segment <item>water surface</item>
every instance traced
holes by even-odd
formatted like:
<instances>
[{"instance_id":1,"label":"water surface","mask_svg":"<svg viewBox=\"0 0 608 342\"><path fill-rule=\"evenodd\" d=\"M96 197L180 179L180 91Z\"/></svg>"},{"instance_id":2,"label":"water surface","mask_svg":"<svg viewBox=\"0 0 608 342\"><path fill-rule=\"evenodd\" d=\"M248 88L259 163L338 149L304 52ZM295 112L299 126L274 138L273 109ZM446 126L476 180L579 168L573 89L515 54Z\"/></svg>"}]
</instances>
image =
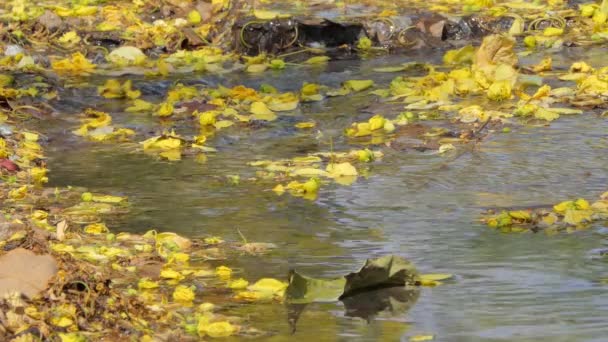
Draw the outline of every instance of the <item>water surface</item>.
<instances>
[{"instance_id":1,"label":"water surface","mask_svg":"<svg viewBox=\"0 0 608 342\"><path fill-rule=\"evenodd\" d=\"M334 184L322 188L318 200L313 202L285 195L279 197L266 186L245 180L256 173L246 162L259 159L291 158L308 152L329 151L329 137L333 137L336 151L352 149L340 132L354 121L366 120L371 114L359 109L373 105L368 97L357 95L305 105L265 127L254 130L226 129L208 143L219 150L202 164L191 158L171 163L115 145L84 142L68 132L77 126L76 114L91 105L110 112L117 123L136 128L143 135L157 127L155 118L120 111L126 106L98 98L94 89L65 89L60 107L64 115L40 128L54 140L48 152L52 186L86 186L92 191L128 196L134 210L110 228L142 232L153 227L195 237L217 235L238 242L237 228L251 241L270 242L279 247L265 256L234 256L228 264L243 271L242 276L252 280L264 277L285 278L290 267L317 278L342 275L358 268L368 258L393 253L411 260L423 273L454 273L455 279L442 286L422 289L408 311L382 312L368 320L346 316L343 303L312 304L302 310L293 335L287 317L287 308L280 304L229 306L226 311L246 316L253 326L271 333L269 340L334 341L394 341L418 334L434 334L439 341L605 341L608 335L606 286L598 280L607 277L606 262L598 258L597 250L606 246L606 223L599 223L573 234L502 234L476 222L485 208L549 205L562 200L580 197L593 199L608 189L608 121L591 112L563 118L544 127L518 127L510 134L493 133L473 151L456 158L416 152L400 152L384 148L385 157L369 166L368 176L347 187ZM344 80L372 78L385 86L395 74L373 74L372 67L428 59L423 53L365 61L335 61L322 70L299 69L266 74L262 78L242 75L211 76L196 74L180 80L188 84L233 86L239 84L255 87L268 82L282 91L298 90L304 80L336 87ZM171 81L134 78L134 86L143 90L145 98L160 102ZM293 123L313 119L325 136L318 140L316 130L306 132L293 129ZM575 51L562 54L553 63L565 65L581 56ZM601 63L604 51L588 51L585 59ZM193 123L175 123L182 132L195 132ZM242 181L237 185L230 185L225 175L239 175ZM391 118L399 112L379 113ZM439 62L440 53L429 58Z\"/></svg>"}]
</instances>

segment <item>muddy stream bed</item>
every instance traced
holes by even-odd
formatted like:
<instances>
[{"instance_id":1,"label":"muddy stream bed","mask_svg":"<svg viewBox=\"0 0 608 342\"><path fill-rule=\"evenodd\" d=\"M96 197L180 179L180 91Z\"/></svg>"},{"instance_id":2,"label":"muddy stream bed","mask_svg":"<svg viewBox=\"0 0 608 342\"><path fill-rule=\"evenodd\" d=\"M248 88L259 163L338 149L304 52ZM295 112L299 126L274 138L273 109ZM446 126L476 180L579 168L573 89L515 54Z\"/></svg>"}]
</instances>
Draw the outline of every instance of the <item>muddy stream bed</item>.
<instances>
[{"instance_id":1,"label":"muddy stream bed","mask_svg":"<svg viewBox=\"0 0 608 342\"><path fill-rule=\"evenodd\" d=\"M157 127L157 120L142 114L122 112L123 104L98 97L94 87L61 90L60 116L37 127L52 140L47 149L51 186L83 186L94 192L128 196L133 208L130 213L107 223L109 227L141 233L153 227L193 237L218 236L238 242L238 230L251 241L274 243L278 248L262 256L237 255L226 262L248 280L269 277L284 279L291 267L316 278L347 274L368 258L393 253L411 260L421 272L450 273L455 277L442 286L424 289L406 305L394 305L391 313L375 301L356 312L345 310L343 303L311 304L301 309L294 334L288 320L288 308L280 303L229 305L228 312L247 317L251 325L274 334L267 340L334 341L394 341L422 334L434 334L436 341L603 341L608 334L606 285L599 281L608 275L599 251L607 245L608 226L597 222L582 232L549 236L543 233L503 234L478 221L484 209L548 206L565 199L581 197L596 198L608 185L608 120L587 114L566 116L546 126L519 126L510 133L494 132L472 151L458 157L380 147L386 156L370 164L365 175L350 187L333 183L322 188L315 202L287 195L278 196L266 186L247 181L257 171L246 164L252 160L286 158L312 152L329 151L330 137L336 150L352 149L341 131L353 122L367 119L374 110L373 97L356 94L301 105L299 109L256 129L228 128L208 141L219 152L206 154L206 162L187 157L178 162L169 162L111 144L91 143L69 133L79 125L76 114L89 107L112 113L114 122L144 133ZM372 68L412 61L440 62L441 55L414 54L407 56L394 56L365 60L331 61L326 67L293 69L256 76L228 74L224 77L193 73L178 80L186 84L258 87L265 82L282 91L297 91L305 81L336 87L347 79L371 79L385 87L395 75L373 73ZM145 99L158 101L175 80L133 78L134 87L141 90ZM554 57L554 65L567 65L583 56L588 63L601 65L605 52L602 48L586 51L573 49ZM316 129L299 131L293 127L296 122L316 120ZM189 124L168 122L185 132ZM239 175L240 182L230 181L227 175ZM93 84L102 84L106 79L95 79Z\"/></svg>"}]
</instances>

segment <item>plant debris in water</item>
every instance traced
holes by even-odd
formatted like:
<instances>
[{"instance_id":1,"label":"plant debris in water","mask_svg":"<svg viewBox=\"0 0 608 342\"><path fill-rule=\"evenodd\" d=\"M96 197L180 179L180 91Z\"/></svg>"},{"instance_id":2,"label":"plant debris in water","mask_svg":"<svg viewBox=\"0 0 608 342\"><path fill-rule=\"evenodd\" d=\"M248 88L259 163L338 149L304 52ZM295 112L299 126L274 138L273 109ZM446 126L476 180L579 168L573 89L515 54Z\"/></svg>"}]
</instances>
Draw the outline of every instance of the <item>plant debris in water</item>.
<instances>
[{"instance_id":1,"label":"plant debris in water","mask_svg":"<svg viewBox=\"0 0 608 342\"><path fill-rule=\"evenodd\" d=\"M563 231L570 233L580 230L586 229L589 225L595 221L604 220L608 219L608 192L601 195L599 199L592 203L582 198L574 200L564 201L555 205L551 208L539 208L532 210L519 210L503 211L495 214L493 209L482 219L489 227L498 229L502 232L511 232L515 233L531 231L535 232L539 231L543 231L548 234L553 234Z\"/></svg>"}]
</instances>

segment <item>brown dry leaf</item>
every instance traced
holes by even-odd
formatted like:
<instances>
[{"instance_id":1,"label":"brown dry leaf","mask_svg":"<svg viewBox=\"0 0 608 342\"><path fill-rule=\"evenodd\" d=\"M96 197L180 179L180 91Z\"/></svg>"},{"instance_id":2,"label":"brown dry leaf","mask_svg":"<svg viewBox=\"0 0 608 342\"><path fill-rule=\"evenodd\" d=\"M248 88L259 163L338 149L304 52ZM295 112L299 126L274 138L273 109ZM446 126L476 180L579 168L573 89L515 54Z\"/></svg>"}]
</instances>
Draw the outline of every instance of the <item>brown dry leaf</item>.
<instances>
[{"instance_id":1,"label":"brown dry leaf","mask_svg":"<svg viewBox=\"0 0 608 342\"><path fill-rule=\"evenodd\" d=\"M139 265L137 265L138 275L143 278L149 278L154 280L158 279L163 266L163 263L155 261L149 260L144 263L145 264Z\"/></svg>"},{"instance_id":2,"label":"brown dry leaf","mask_svg":"<svg viewBox=\"0 0 608 342\"><path fill-rule=\"evenodd\" d=\"M480 47L475 54L475 65L480 68L490 65L506 64L513 66L517 64L518 58L513 49L515 42L512 38L503 35L494 34L485 37Z\"/></svg>"},{"instance_id":3,"label":"brown dry leaf","mask_svg":"<svg viewBox=\"0 0 608 342\"><path fill-rule=\"evenodd\" d=\"M59 29L63 26L63 20L58 15L51 11L47 10L42 14L42 15L37 18L37 23L41 25L47 29L48 31L53 32Z\"/></svg>"},{"instance_id":4,"label":"brown dry leaf","mask_svg":"<svg viewBox=\"0 0 608 342\"><path fill-rule=\"evenodd\" d=\"M51 255L37 255L32 252L22 248L17 248L0 257L0 298L10 293L19 292L30 298L31 298L47 287L48 281L57 273L57 263Z\"/></svg>"},{"instance_id":5,"label":"brown dry leaf","mask_svg":"<svg viewBox=\"0 0 608 342\"><path fill-rule=\"evenodd\" d=\"M212 11L213 9L211 4L207 2L199 1L196 4L195 8L199 13L201 16L201 22L207 22L212 16Z\"/></svg>"},{"instance_id":6,"label":"brown dry leaf","mask_svg":"<svg viewBox=\"0 0 608 342\"><path fill-rule=\"evenodd\" d=\"M251 243L246 243L237 248L238 249L249 254L255 255L256 254L261 254L266 253L269 249L273 249L277 247L275 244L269 243L263 243L253 242Z\"/></svg>"},{"instance_id":7,"label":"brown dry leaf","mask_svg":"<svg viewBox=\"0 0 608 342\"><path fill-rule=\"evenodd\" d=\"M197 111L201 113L208 111L214 110L218 107L217 106L203 101L197 100L191 100L193 101L188 101L180 103L180 108L185 108L186 113L191 113L195 111Z\"/></svg>"},{"instance_id":8,"label":"brown dry leaf","mask_svg":"<svg viewBox=\"0 0 608 342\"><path fill-rule=\"evenodd\" d=\"M61 220L56 226L56 232L57 240L62 241L65 239L65 233L68 227L67 221L65 220Z\"/></svg>"}]
</instances>

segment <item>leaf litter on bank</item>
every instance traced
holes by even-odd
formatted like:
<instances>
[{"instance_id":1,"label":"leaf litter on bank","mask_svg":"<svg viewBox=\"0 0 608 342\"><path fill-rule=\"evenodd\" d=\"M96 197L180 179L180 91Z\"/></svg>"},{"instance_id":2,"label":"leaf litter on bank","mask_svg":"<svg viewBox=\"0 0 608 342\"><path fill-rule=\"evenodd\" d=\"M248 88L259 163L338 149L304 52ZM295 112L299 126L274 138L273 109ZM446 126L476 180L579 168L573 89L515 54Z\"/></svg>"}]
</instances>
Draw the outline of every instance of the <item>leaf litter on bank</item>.
<instances>
[{"instance_id":1,"label":"leaf litter on bank","mask_svg":"<svg viewBox=\"0 0 608 342\"><path fill-rule=\"evenodd\" d=\"M426 120L434 115L426 111L439 111L474 129L487 120L506 122L514 115L525 123L536 120L550 122L568 114L580 114L581 110L551 106L556 103L583 107L602 106L607 93L603 68L594 69L582 62L574 63L568 72L545 75L553 66L547 61L529 66L519 66L513 50L515 43L523 43L539 51L547 47L559 47L572 32L584 36L571 27L542 27L523 32L521 20L529 24L549 8L570 11L558 4L530 4L522 2L508 2L490 6L482 2L475 5L456 3L438 5L458 12L502 13L519 12L521 19L510 32L514 37L494 35L485 38L478 49L470 46L446 54L443 65L425 65L426 74L421 76L408 75L409 66L378 70L378 72L405 72L391 82L388 89L375 89L375 93L391 97L389 101L401 101L406 111L394 120L387 119L389 112L373 116L348 128L356 138L372 136L371 143L387 143L398 122L408 126L415 120ZM109 308L123 311L150 306L150 320L121 321L122 328L150 331L149 322L176 324L165 320L164 301L189 304L197 299L197 287L172 283L207 277L214 272L206 269L195 270L185 265L190 248L174 235L161 233L144 236L107 233L100 217L124 210L113 201L94 200L96 195L82 195L82 202L72 204L59 214L38 210L23 217L38 229L56 233L59 243L53 243L53 253L77 265L110 263L111 269L128 276L135 266L126 259L139 254L144 261L151 255L162 260L165 280L126 279L129 284L142 284L141 291L159 289L142 295L131 302L110 303ZM172 44L183 22L190 24L187 28L209 39L211 17L225 13L230 1L214 1L209 12L189 8L152 24L141 20L147 8L136 3L52 8L50 12L61 18L100 16L95 28L105 32L125 30L127 44L141 44L138 48L125 44L106 55L107 64L93 59L94 54L84 50L51 57L51 69L65 77L86 77L92 74L141 72L151 76L167 76L172 73L197 71L206 72L224 72L224 62L233 62L237 58L216 47L204 47L191 50L177 50ZM167 131L142 142L142 149L170 160L179 160L186 149L184 145L201 146L210 137L209 130L217 131L254 120L271 121L281 118L276 112L295 110L302 102L322 101L328 96L342 96L378 85L366 80L350 80L337 90L318 84L304 84L298 92L283 94L241 86L198 89L176 86L157 105L142 100L129 83L108 82L99 89L101 97L129 99L131 110L156 114L159 120L172 120L180 115L179 106L185 101L200 99L217 107L218 112L201 111L195 115L203 133L191 140ZM358 177L362 172L359 164L374 160L382 152L362 149L343 154L331 153L316 155L321 159L306 163L293 157L288 163L268 163L260 176L273 178L277 176L297 177L281 189L301 195L317 194L322 179L333 181L345 177ZM34 167L34 161L43 156L41 146L33 139L23 139L18 146L0 146L0 155L4 171L17 172L17 183L9 186L6 203L33 206L30 201L38 196L38 187L47 181L45 167ZM578 200L559 204L551 213L539 215L550 225L560 221L570 226L579 226L603 216L603 203L588 205ZM226 321L219 315L200 314L186 322L198 336L226 336L239 331L238 323ZM93 140L109 140L120 128L112 127L110 114L96 113L84 118L79 132ZM75 266L68 290L79 292L99 286L93 293L116 290L105 285L107 281L92 271L86 276ZM44 324L74 329L80 309L69 304L51 309ZM582 22L594 22L593 35L604 40L606 6L604 1L601 6L581 5ZM279 299L282 284L279 280L262 282L242 296L248 300ZM9 20L25 22L43 15L44 9L17 1L7 14ZM15 70L37 70L38 62L27 49L19 56L6 56L2 65ZM497 224L534 222L538 215L524 211L510 211L496 219ZM87 35L69 28L57 35L59 43L66 47L85 43ZM268 56L248 66L263 65L257 71L280 70L291 65ZM9 88L9 82L2 89L2 98L36 97L33 90ZM576 84L572 87L551 88L542 84L543 79L555 76ZM308 60L311 69L325 66L330 57L318 56ZM420 276L419 284L432 285L443 279L444 275ZM29 236L18 234L4 241L4 247L30 240ZM478 94L491 101L476 107L464 102ZM153 45L169 52L153 61L145 54L154 51ZM276 13L259 10L253 15L265 19L277 17ZM358 49L370 49L372 41L360 39ZM434 149L448 153L451 142L446 141ZM233 274L220 267L217 278L228 278ZM543 78L526 77L520 74L529 69ZM243 251L256 250L255 245L244 243ZM578 17L577 10L558 14ZM74 237L81 228L90 235ZM81 239L96 239L91 246ZM125 134L117 140L126 140L133 134ZM59 335L79 337L79 332ZM26 179L34 179L36 184L25 184ZM31 316L39 316L30 309ZM84 312L87 319L92 312ZM532 91L526 90L533 83Z\"/></svg>"}]
</instances>

